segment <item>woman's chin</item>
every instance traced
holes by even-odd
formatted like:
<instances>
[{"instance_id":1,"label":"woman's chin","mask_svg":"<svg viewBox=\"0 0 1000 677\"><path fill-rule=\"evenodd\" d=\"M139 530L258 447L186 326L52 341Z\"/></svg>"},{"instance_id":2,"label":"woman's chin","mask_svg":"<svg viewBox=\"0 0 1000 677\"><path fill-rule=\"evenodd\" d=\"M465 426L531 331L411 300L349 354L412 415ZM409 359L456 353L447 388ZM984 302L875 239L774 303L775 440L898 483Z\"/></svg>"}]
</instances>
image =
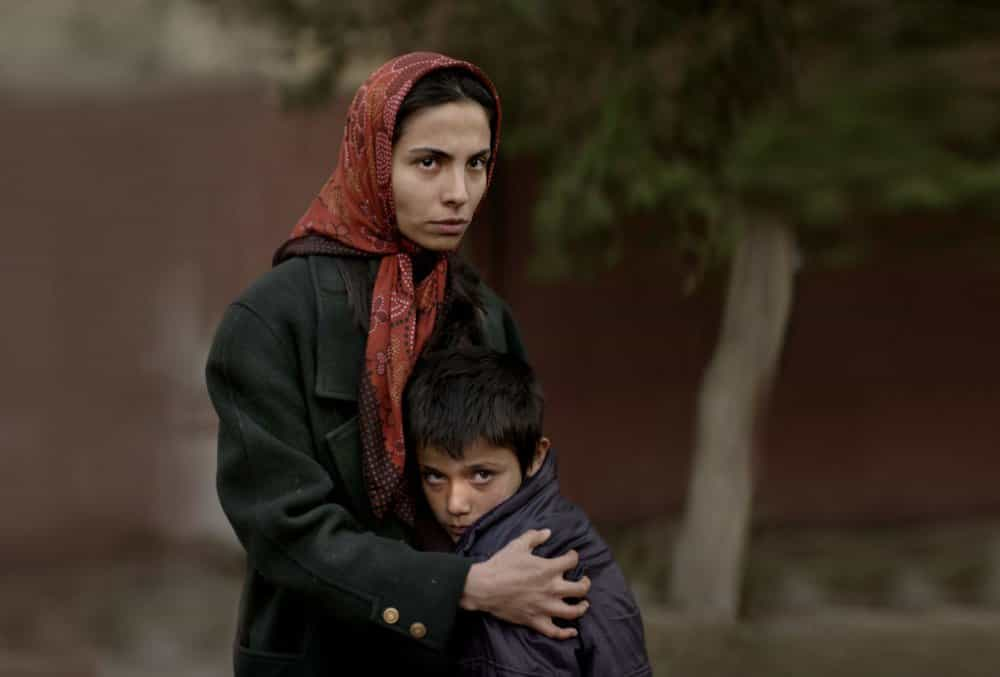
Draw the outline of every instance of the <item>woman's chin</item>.
<instances>
[{"instance_id":1,"label":"woman's chin","mask_svg":"<svg viewBox=\"0 0 1000 677\"><path fill-rule=\"evenodd\" d=\"M462 235L451 236L439 235L421 237L418 239L411 239L417 246L426 251L445 253L454 251L458 249L463 239Z\"/></svg>"}]
</instances>

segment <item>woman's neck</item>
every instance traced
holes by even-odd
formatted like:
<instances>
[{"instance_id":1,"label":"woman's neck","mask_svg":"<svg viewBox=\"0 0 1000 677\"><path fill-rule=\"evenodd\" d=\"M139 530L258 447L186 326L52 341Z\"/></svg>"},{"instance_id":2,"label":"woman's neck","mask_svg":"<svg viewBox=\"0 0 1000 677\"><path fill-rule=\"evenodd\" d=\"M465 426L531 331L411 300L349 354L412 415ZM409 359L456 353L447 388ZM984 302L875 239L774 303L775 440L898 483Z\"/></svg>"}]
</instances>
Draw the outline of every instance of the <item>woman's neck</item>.
<instances>
[{"instance_id":1,"label":"woman's neck","mask_svg":"<svg viewBox=\"0 0 1000 677\"><path fill-rule=\"evenodd\" d=\"M441 256L439 253L425 250L413 255L411 258L413 266L413 277L414 285L420 284L430 273L434 268Z\"/></svg>"}]
</instances>

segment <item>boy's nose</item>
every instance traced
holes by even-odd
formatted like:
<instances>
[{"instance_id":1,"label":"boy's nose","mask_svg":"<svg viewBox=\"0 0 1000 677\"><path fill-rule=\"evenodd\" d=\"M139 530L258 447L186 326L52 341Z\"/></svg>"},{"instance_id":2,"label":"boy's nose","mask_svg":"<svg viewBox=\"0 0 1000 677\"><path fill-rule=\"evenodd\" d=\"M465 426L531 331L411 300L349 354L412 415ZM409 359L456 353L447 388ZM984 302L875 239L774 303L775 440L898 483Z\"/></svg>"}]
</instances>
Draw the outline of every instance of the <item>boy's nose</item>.
<instances>
[{"instance_id":1,"label":"boy's nose","mask_svg":"<svg viewBox=\"0 0 1000 677\"><path fill-rule=\"evenodd\" d=\"M453 486L448 496L447 507L449 513L453 515L460 515L467 514L470 510L470 503L468 493L462 486Z\"/></svg>"}]
</instances>

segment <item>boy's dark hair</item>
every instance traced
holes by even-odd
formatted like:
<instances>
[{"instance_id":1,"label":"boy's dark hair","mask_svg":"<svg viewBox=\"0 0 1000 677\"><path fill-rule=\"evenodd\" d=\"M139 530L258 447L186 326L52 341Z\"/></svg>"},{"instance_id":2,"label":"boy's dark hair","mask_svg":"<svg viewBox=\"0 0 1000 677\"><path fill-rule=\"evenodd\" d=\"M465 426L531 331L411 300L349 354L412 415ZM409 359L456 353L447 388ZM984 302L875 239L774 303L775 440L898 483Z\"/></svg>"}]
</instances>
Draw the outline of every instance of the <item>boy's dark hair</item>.
<instances>
[{"instance_id":1,"label":"boy's dark hair","mask_svg":"<svg viewBox=\"0 0 1000 677\"><path fill-rule=\"evenodd\" d=\"M540 387L530 366L516 356L480 347L463 347L451 350L428 353L417 362L404 394L404 414L406 440L412 451L430 445L442 449L453 458L460 459L466 446L481 438L493 445L513 449L523 474L531 464L542 430L544 402Z\"/></svg>"}]
</instances>

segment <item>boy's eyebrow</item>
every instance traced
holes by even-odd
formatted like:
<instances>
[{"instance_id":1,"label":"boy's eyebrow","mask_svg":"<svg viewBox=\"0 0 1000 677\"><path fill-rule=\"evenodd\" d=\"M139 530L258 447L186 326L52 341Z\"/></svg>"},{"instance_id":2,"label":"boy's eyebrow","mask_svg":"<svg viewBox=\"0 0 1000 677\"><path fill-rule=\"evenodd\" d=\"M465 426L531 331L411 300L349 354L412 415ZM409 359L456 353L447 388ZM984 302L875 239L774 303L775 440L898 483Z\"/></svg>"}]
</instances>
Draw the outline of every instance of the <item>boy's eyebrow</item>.
<instances>
[{"instance_id":1,"label":"boy's eyebrow","mask_svg":"<svg viewBox=\"0 0 1000 677\"><path fill-rule=\"evenodd\" d=\"M502 466L500 463L492 461L482 461L468 466L468 469L473 471L482 468L494 469L498 468Z\"/></svg>"}]
</instances>

